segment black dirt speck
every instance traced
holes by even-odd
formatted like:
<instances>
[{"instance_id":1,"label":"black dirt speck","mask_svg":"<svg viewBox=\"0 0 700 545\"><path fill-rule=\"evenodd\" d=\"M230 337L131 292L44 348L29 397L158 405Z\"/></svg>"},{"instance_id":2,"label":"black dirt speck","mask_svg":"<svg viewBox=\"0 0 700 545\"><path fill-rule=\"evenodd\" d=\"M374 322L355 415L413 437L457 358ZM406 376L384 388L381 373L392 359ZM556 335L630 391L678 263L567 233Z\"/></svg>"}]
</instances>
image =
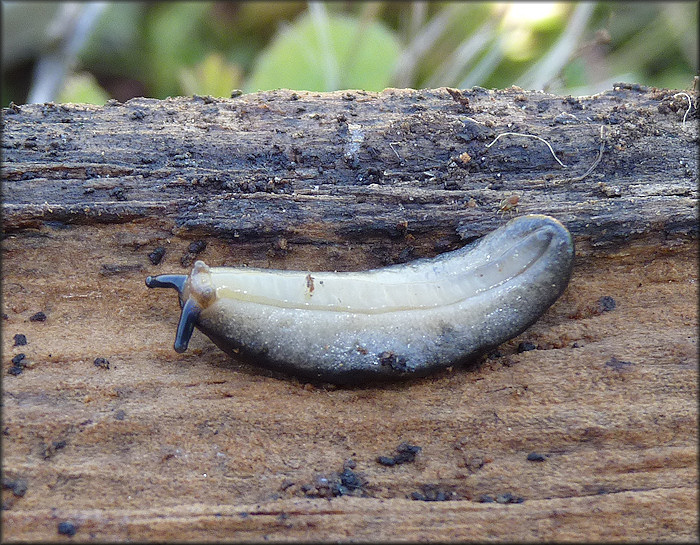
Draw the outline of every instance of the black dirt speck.
<instances>
[{"instance_id":1,"label":"black dirt speck","mask_svg":"<svg viewBox=\"0 0 700 545\"><path fill-rule=\"evenodd\" d=\"M26 356L23 352L14 356L11 361L12 365L8 371L8 374L16 376L20 375L23 371L26 366L24 362Z\"/></svg>"},{"instance_id":2,"label":"black dirt speck","mask_svg":"<svg viewBox=\"0 0 700 545\"><path fill-rule=\"evenodd\" d=\"M524 500L524 498L514 496L512 493L508 492L507 493L499 494L496 497L495 501L500 504L517 503L522 503Z\"/></svg>"},{"instance_id":3,"label":"black dirt speck","mask_svg":"<svg viewBox=\"0 0 700 545\"><path fill-rule=\"evenodd\" d=\"M411 499L418 501L448 501L455 498L455 493L440 486L435 484L427 484L422 487L420 491L412 492L411 495Z\"/></svg>"},{"instance_id":4,"label":"black dirt speck","mask_svg":"<svg viewBox=\"0 0 700 545\"><path fill-rule=\"evenodd\" d=\"M75 535L77 531L75 524L69 521L64 521L59 523L57 528L59 534L64 535L71 537Z\"/></svg>"},{"instance_id":5,"label":"black dirt speck","mask_svg":"<svg viewBox=\"0 0 700 545\"><path fill-rule=\"evenodd\" d=\"M376 459L379 464L386 466L394 466L396 463L394 457L386 456L380 456Z\"/></svg>"},{"instance_id":6,"label":"black dirt speck","mask_svg":"<svg viewBox=\"0 0 700 545\"><path fill-rule=\"evenodd\" d=\"M319 497L328 498L346 495L363 495L363 488L367 483L362 477L351 469L347 461L342 472L335 472L330 475L318 475L313 484L305 484L300 487L302 493L308 497Z\"/></svg>"},{"instance_id":7,"label":"black dirt speck","mask_svg":"<svg viewBox=\"0 0 700 545\"><path fill-rule=\"evenodd\" d=\"M11 361L12 361L13 365L20 365L22 361L26 358L26 356L23 352L14 356Z\"/></svg>"},{"instance_id":8,"label":"black dirt speck","mask_svg":"<svg viewBox=\"0 0 700 545\"><path fill-rule=\"evenodd\" d=\"M379 363L384 366L390 366L393 371L402 372L407 372L407 362L405 358L401 356L397 355L391 351L386 351L378 354Z\"/></svg>"},{"instance_id":9,"label":"black dirt speck","mask_svg":"<svg viewBox=\"0 0 700 545\"><path fill-rule=\"evenodd\" d=\"M605 363L606 366L611 368L617 371L625 371L632 368L633 364L632 362L619 360L618 358L613 357Z\"/></svg>"},{"instance_id":10,"label":"black dirt speck","mask_svg":"<svg viewBox=\"0 0 700 545\"><path fill-rule=\"evenodd\" d=\"M606 312L614 310L616 307L616 302L614 298L610 296L602 296L598 301L598 307L601 312Z\"/></svg>"},{"instance_id":11,"label":"black dirt speck","mask_svg":"<svg viewBox=\"0 0 700 545\"><path fill-rule=\"evenodd\" d=\"M196 256L205 250L207 245L205 241L201 240L197 240L189 244L188 248L186 252L181 258L181 265L184 267L189 267L193 262Z\"/></svg>"},{"instance_id":12,"label":"black dirt speck","mask_svg":"<svg viewBox=\"0 0 700 545\"><path fill-rule=\"evenodd\" d=\"M65 440L58 441L54 441L49 445L44 446L43 454L43 458L46 460L50 459L58 450L65 448L67 444Z\"/></svg>"},{"instance_id":13,"label":"black dirt speck","mask_svg":"<svg viewBox=\"0 0 700 545\"><path fill-rule=\"evenodd\" d=\"M23 346L27 345L27 339L25 335L23 334L18 334L14 335L14 346Z\"/></svg>"},{"instance_id":14,"label":"black dirt speck","mask_svg":"<svg viewBox=\"0 0 700 545\"><path fill-rule=\"evenodd\" d=\"M396 449L397 454L394 456L379 456L376 460L379 464L390 467L396 465L413 462L418 454L422 450L421 447L404 442L399 445Z\"/></svg>"},{"instance_id":15,"label":"black dirt speck","mask_svg":"<svg viewBox=\"0 0 700 545\"><path fill-rule=\"evenodd\" d=\"M538 462L542 462L546 461L546 456L543 454L535 452L532 452L527 455L527 460L530 461Z\"/></svg>"},{"instance_id":16,"label":"black dirt speck","mask_svg":"<svg viewBox=\"0 0 700 545\"><path fill-rule=\"evenodd\" d=\"M109 192L109 195L118 201L126 201L127 199L126 192L124 188L115 188Z\"/></svg>"},{"instance_id":17,"label":"black dirt speck","mask_svg":"<svg viewBox=\"0 0 700 545\"><path fill-rule=\"evenodd\" d=\"M156 247L152 252L147 255L149 259L153 265L158 265L162 260L166 252L165 247Z\"/></svg>"},{"instance_id":18,"label":"black dirt speck","mask_svg":"<svg viewBox=\"0 0 700 545\"><path fill-rule=\"evenodd\" d=\"M100 357L99 357L94 360L94 365L97 367L105 369L109 369L110 367L110 363L107 359Z\"/></svg>"},{"instance_id":19,"label":"black dirt speck","mask_svg":"<svg viewBox=\"0 0 700 545\"><path fill-rule=\"evenodd\" d=\"M188 252L195 254L199 254L200 253L206 249L206 242L201 240L197 240L189 244L188 248Z\"/></svg>"},{"instance_id":20,"label":"black dirt speck","mask_svg":"<svg viewBox=\"0 0 700 545\"><path fill-rule=\"evenodd\" d=\"M3 488L11 489L13 494L18 497L23 497L26 493L28 488L28 484L26 480L21 478L15 480L6 478L3 478L2 483Z\"/></svg>"},{"instance_id":21,"label":"black dirt speck","mask_svg":"<svg viewBox=\"0 0 700 545\"><path fill-rule=\"evenodd\" d=\"M522 352L535 350L537 347L534 343L527 341L525 341L518 344L517 351L518 353L522 353Z\"/></svg>"},{"instance_id":22,"label":"black dirt speck","mask_svg":"<svg viewBox=\"0 0 700 545\"><path fill-rule=\"evenodd\" d=\"M341 485L350 491L353 491L361 489L364 483L358 476L355 472L348 468L340 474Z\"/></svg>"},{"instance_id":23,"label":"black dirt speck","mask_svg":"<svg viewBox=\"0 0 700 545\"><path fill-rule=\"evenodd\" d=\"M45 313L41 311L39 311L30 317L29 320L32 322L42 322L46 321L47 317Z\"/></svg>"}]
</instances>

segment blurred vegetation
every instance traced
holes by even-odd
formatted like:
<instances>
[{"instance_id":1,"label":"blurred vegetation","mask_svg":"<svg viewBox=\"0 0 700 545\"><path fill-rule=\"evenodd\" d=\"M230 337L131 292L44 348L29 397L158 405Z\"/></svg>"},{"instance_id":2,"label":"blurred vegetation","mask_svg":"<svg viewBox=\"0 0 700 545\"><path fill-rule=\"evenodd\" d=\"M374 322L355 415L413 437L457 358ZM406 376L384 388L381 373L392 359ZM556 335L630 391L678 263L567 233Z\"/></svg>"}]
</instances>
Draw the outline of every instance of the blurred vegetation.
<instances>
[{"instance_id":1,"label":"blurred vegetation","mask_svg":"<svg viewBox=\"0 0 700 545\"><path fill-rule=\"evenodd\" d=\"M229 96L235 88L246 92L278 88L319 91L354 89L378 91L388 87L472 87L502 88L514 85L564 94L590 94L610 88L613 82L621 81L687 90L698 68L697 37L698 2L499 3L419 2L376 2L121 2L107 3L3 2L2 105L27 102L42 73L37 67L65 70L51 100L102 104L111 97L123 101L136 96L164 97L186 94ZM93 23L80 25L82 10L93 5Z\"/></svg>"}]
</instances>

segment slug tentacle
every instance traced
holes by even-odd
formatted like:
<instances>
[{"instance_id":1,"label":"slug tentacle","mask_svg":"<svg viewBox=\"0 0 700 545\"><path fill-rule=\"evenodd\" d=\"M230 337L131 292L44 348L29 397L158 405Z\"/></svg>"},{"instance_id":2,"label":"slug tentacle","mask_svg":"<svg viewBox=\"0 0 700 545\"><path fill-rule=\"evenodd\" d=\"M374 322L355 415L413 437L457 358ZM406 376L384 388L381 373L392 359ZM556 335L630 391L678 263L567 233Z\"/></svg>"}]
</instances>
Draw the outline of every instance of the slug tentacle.
<instances>
[{"instance_id":1,"label":"slug tentacle","mask_svg":"<svg viewBox=\"0 0 700 545\"><path fill-rule=\"evenodd\" d=\"M539 215L517 217L475 243L437 257L369 271L337 273L331 272L280 271L252 268L209 267L198 260L189 276L165 275L146 279L147 286L177 288L182 309L175 345L177 352L184 352L195 325L224 351L263 366L314 379L345 384L423 375L474 358L524 331L562 294L570 279L574 254L573 240L564 226L555 219Z\"/></svg>"},{"instance_id":2,"label":"slug tentacle","mask_svg":"<svg viewBox=\"0 0 700 545\"><path fill-rule=\"evenodd\" d=\"M150 288L169 288L177 290L181 301L185 299L178 324L174 346L174 350L179 353L185 352L192 334L201 310L193 298L185 298L185 294L190 276L184 275L160 275L155 277L150 276L146 278L146 286Z\"/></svg>"},{"instance_id":3,"label":"slug tentacle","mask_svg":"<svg viewBox=\"0 0 700 545\"><path fill-rule=\"evenodd\" d=\"M150 288L174 288L181 294L184 292L185 286L188 279L188 275L160 275L155 277L150 276L146 278L146 285Z\"/></svg>"},{"instance_id":4,"label":"slug tentacle","mask_svg":"<svg viewBox=\"0 0 700 545\"><path fill-rule=\"evenodd\" d=\"M188 298L182 307L180 319L178 325L174 346L174 350L179 353L185 352L197 321L202 310L192 298Z\"/></svg>"}]
</instances>

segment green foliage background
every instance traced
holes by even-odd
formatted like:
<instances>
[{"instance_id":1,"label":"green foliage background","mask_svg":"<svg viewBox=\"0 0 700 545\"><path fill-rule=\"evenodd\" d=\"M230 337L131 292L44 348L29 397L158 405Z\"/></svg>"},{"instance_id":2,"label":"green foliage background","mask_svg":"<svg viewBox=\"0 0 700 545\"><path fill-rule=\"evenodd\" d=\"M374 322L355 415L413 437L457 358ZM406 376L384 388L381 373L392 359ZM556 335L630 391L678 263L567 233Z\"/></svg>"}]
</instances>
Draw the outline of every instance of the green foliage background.
<instances>
[{"instance_id":1,"label":"green foliage background","mask_svg":"<svg viewBox=\"0 0 700 545\"><path fill-rule=\"evenodd\" d=\"M109 98L126 99L141 95L159 98L184 94L229 96L233 90L251 91L278 88L319 91L358 89L377 91L387 87L472 87L503 88L513 84L565 94L591 94L611 87L613 82L624 81L660 87L688 89L697 70L697 2L656 3L601 2L588 4L568 3L533 6L470 2L332 2L328 3L280 2L118 2L107 5L56 99L63 102L90 102L102 104ZM35 46L28 54L19 47L23 34L3 28L3 51L8 47L15 54L7 59L3 52L2 105L25 102L33 64L43 51ZM573 41L569 40L577 25L582 25ZM541 10L541 17L529 19Z\"/></svg>"}]
</instances>

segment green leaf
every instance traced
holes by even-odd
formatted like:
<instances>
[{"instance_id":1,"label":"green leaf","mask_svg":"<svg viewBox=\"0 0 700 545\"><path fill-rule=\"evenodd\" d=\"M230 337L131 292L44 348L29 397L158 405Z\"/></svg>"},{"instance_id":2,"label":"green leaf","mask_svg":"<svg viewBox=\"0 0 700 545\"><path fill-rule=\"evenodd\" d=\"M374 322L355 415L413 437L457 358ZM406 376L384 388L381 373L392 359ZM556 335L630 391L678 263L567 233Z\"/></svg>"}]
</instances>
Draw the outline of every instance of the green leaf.
<instances>
[{"instance_id":1,"label":"green leaf","mask_svg":"<svg viewBox=\"0 0 700 545\"><path fill-rule=\"evenodd\" d=\"M169 95L177 95L180 91L178 79L179 67L190 65L201 60L207 47L206 41L202 35L202 27L211 6L209 2L175 2L155 4L147 19L146 30L146 54L149 66L148 78L152 94L159 99Z\"/></svg>"},{"instance_id":2,"label":"green leaf","mask_svg":"<svg viewBox=\"0 0 700 545\"><path fill-rule=\"evenodd\" d=\"M98 84L94 76L91 74L84 72L69 76L64 83L64 86L57 99L59 103L80 103L87 104L104 105L110 97L108 93Z\"/></svg>"},{"instance_id":3,"label":"green leaf","mask_svg":"<svg viewBox=\"0 0 700 545\"><path fill-rule=\"evenodd\" d=\"M357 18L329 13L325 24L315 21L307 14L296 20L291 26L281 29L273 41L258 58L245 87L246 91L266 90L280 88L315 91L330 91L340 89L361 89L379 91L390 85L392 73L400 51L399 39L378 21L360 22Z\"/></svg>"},{"instance_id":4,"label":"green leaf","mask_svg":"<svg viewBox=\"0 0 700 545\"><path fill-rule=\"evenodd\" d=\"M191 68L181 68L179 76L181 86L185 94L190 95L194 94L209 95L217 97L229 97L232 89L240 87L242 76L241 70L235 65L227 63L220 53L210 53L202 62Z\"/></svg>"},{"instance_id":5,"label":"green leaf","mask_svg":"<svg viewBox=\"0 0 700 545\"><path fill-rule=\"evenodd\" d=\"M79 55L80 65L94 74L104 74L112 76L116 74L133 77L140 73L144 64L142 56L134 54L141 46L141 31L139 24L143 19L146 7L143 3L129 2L115 2L107 5L103 13L97 22L94 30L82 48Z\"/></svg>"}]
</instances>

